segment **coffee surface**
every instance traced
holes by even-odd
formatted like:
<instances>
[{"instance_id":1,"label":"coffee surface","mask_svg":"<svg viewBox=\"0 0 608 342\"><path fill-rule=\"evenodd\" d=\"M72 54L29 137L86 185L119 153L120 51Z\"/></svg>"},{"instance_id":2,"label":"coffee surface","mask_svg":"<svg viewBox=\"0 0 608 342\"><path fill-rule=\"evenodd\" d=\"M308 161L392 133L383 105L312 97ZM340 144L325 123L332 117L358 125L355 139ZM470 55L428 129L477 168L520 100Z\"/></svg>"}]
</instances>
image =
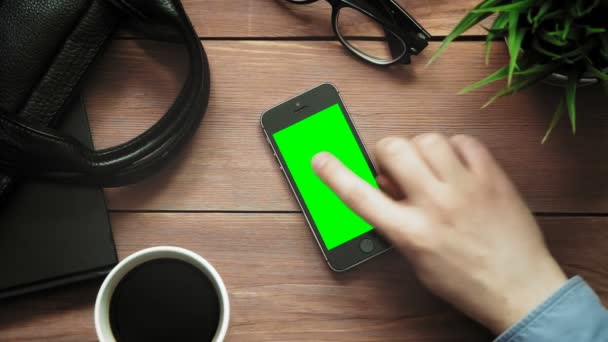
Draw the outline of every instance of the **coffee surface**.
<instances>
[{"instance_id":1,"label":"coffee surface","mask_svg":"<svg viewBox=\"0 0 608 342\"><path fill-rule=\"evenodd\" d=\"M142 264L130 271L117 286L111 299L110 308L110 322L114 336L121 342L158 341L210 341L215 335L219 322L220 310L219 299L214 286L204 273L189 263L175 259L156 259Z\"/></svg>"}]
</instances>

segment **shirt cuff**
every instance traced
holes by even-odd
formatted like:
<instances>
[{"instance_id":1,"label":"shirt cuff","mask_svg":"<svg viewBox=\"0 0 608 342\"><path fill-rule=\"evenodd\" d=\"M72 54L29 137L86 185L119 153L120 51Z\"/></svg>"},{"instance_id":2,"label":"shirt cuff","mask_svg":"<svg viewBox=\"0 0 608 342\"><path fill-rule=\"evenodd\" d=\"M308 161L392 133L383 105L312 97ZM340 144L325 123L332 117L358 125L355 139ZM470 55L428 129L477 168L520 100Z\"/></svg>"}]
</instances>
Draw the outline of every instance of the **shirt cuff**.
<instances>
[{"instance_id":1,"label":"shirt cuff","mask_svg":"<svg viewBox=\"0 0 608 342\"><path fill-rule=\"evenodd\" d=\"M581 277L577 276L570 280L550 297L521 320L498 337L494 342L520 342L571 341L584 342L591 341L608 340L608 312L603 306L599 298Z\"/></svg>"}]
</instances>

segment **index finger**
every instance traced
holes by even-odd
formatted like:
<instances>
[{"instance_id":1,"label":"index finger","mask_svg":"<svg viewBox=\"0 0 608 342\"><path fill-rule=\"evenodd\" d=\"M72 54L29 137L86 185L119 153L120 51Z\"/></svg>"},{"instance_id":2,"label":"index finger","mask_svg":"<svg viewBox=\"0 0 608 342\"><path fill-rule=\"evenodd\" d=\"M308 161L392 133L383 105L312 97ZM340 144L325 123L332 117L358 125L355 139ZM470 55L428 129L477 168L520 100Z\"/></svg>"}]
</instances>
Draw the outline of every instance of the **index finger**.
<instances>
[{"instance_id":1,"label":"index finger","mask_svg":"<svg viewBox=\"0 0 608 342\"><path fill-rule=\"evenodd\" d=\"M390 198L385 194L362 179L350 170L336 158L327 152L321 152L314 157L312 161L313 169L325 184L330 187L345 204L369 223L390 235L399 230L399 223L402 219L404 208Z\"/></svg>"}]
</instances>

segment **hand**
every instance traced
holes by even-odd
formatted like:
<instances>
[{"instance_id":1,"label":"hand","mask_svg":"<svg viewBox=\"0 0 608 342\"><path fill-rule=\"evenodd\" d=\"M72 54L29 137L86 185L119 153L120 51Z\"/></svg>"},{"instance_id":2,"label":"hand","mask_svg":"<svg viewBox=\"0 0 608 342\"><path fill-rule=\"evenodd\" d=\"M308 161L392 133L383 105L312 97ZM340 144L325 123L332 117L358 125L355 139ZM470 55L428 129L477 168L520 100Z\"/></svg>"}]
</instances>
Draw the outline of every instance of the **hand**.
<instances>
[{"instance_id":1,"label":"hand","mask_svg":"<svg viewBox=\"0 0 608 342\"><path fill-rule=\"evenodd\" d=\"M313 168L323 181L351 208L370 223L410 260L418 277L434 293L498 334L507 329L540 304L566 282L566 277L547 249L541 232L532 215L513 185L486 148L475 139L467 136L456 136L449 138L436 134L425 134L412 139L386 138L378 143L376 153L379 174L378 183L387 192L381 192L359 178L329 153L320 153L312 159Z\"/></svg>"}]
</instances>

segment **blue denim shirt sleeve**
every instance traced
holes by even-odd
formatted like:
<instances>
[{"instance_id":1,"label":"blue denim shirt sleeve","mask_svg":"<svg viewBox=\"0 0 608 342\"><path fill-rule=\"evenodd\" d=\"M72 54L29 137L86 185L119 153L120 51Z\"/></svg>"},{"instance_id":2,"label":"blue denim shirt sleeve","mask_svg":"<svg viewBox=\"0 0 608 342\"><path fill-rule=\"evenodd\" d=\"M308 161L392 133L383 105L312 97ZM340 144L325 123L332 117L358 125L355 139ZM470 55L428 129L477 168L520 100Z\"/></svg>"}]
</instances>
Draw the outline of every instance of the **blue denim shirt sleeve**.
<instances>
[{"instance_id":1,"label":"blue denim shirt sleeve","mask_svg":"<svg viewBox=\"0 0 608 342\"><path fill-rule=\"evenodd\" d=\"M608 341L608 312L595 293L582 278L577 276L571 279L561 288L529 314L497 338L494 342L559 342L563 341L572 342L585 342Z\"/></svg>"}]
</instances>

